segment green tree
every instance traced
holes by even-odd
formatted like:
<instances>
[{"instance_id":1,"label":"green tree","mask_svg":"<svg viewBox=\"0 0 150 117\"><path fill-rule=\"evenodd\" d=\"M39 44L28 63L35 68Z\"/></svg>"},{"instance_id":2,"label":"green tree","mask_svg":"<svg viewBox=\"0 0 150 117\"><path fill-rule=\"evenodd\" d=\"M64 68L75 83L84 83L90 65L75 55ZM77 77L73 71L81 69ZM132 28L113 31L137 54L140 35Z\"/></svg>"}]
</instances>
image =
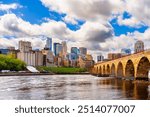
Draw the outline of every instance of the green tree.
<instances>
[{"instance_id":1,"label":"green tree","mask_svg":"<svg viewBox=\"0 0 150 117\"><path fill-rule=\"evenodd\" d=\"M26 66L26 65L23 61L16 59L15 59L10 56L4 55L0 55L0 70L6 70L17 71L24 70Z\"/></svg>"}]
</instances>

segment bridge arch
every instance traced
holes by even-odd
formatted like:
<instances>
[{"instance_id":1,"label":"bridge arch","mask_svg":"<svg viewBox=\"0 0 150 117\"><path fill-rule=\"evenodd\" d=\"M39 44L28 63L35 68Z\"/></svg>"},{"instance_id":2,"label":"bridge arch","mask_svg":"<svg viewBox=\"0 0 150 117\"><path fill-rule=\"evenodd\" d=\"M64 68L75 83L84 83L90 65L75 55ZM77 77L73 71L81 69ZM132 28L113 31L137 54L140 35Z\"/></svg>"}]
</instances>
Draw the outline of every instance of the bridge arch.
<instances>
[{"instance_id":1,"label":"bridge arch","mask_svg":"<svg viewBox=\"0 0 150 117\"><path fill-rule=\"evenodd\" d=\"M98 65L97 68L96 72L98 73Z\"/></svg>"},{"instance_id":2,"label":"bridge arch","mask_svg":"<svg viewBox=\"0 0 150 117\"><path fill-rule=\"evenodd\" d=\"M102 75L102 69L100 65L99 68L99 74Z\"/></svg>"},{"instance_id":3,"label":"bridge arch","mask_svg":"<svg viewBox=\"0 0 150 117\"><path fill-rule=\"evenodd\" d=\"M125 77L128 78L134 78L135 72L134 64L132 60L128 60L125 67Z\"/></svg>"},{"instance_id":4,"label":"bridge arch","mask_svg":"<svg viewBox=\"0 0 150 117\"><path fill-rule=\"evenodd\" d=\"M114 62L111 66L111 76L115 76L115 65Z\"/></svg>"},{"instance_id":5,"label":"bridge arch","mask_svg":"<svg viewBox=\"0 0 150 117\"><path fill-rule=\"evenodd\" d=\"M122 78L123 76L123 64L120 62L119 61L117 68L117 76L118 78Z\"/></svg>"},{"instance_id":6,"label":"bridge arch","mask_svg":"<svg viewBox=\"0 0 150 117\"><path fill-rule=\"evenodd\" d=\"M110 67L108 63L107 65L107 69L106 67L107 75L108 75L112 74L111 73Z\"/></svg>"},{"instance_id":7,"label":"bridge arch","mask_svg":"<svg viewBox=\"0 0 150 117\"><path fill-rule=\"evenodd\" d=\"M103 66L103 75L107 74L106 73L106 69L104 64Z\"/></svg>"},{"instance_id":8,"label":"bridge arch","mask_svg":"<svg viewBox=\"0 0 150 117\"><path fill-rule=\"evenodd\" d=\"M137 68L137 72L136 77L137 79L141 79L145 78L148 79L148 72L150 69L150 62L148 58L146 57L142 57L139 62Z\"/></svg>"}]
</instances>

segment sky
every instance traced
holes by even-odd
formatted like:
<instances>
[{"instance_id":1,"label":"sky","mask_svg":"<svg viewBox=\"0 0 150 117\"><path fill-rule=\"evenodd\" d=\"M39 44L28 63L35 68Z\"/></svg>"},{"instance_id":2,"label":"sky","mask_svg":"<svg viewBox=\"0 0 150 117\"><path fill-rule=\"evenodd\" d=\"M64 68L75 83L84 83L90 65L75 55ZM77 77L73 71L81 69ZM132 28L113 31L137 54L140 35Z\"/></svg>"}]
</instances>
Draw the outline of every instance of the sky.
<instances>
[{"instance_id":1,"label":"sky","mask_svg":"<svg viewBox=\"0 0 150 117\"><path fill-rule=\"evenodd\" d=\"M6 48L12 46L18 47L18 41L20 40L31 41L34 49L42 49L46 42L42 35L53 38L53 42L59 42L66 41L68 46L68 50L72 47L85 47L88 49L88 53L93 55L93 57L102 54L106 57L107 53L114 52L121 52L121 48L130 48L133 53L134 47L134 43L138 40L142 40L145 44L145 49L148 49L150 44L150 14L149 16L150 8L150 0L0 0L0 48Z\"/></svg>"}]
</instances>

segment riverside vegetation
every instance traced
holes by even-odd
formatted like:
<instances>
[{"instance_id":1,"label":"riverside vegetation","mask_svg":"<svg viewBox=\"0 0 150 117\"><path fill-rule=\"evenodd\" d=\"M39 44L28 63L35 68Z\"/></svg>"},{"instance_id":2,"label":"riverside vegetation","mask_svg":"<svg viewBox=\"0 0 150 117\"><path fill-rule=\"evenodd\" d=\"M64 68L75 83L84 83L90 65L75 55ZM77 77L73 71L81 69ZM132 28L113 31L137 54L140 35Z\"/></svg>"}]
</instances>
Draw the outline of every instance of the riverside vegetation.
<instances>
[{"instance_id":1,"label":"riverside vegetation","mask_svg":"<svg viewBox=\"0 0 150 117\"><path fill-rule=\"evenodd\" d=\"M0 71L3 70L18 71L25 70L26 66L25 62L22 61L14 58L8 55L4 55L0 54Z\"/></svg>"},{"instance_id":2,"label":"riverside vegetation","mask_svg":"<svg viewBox=\"0 0 150 117\"><path fill-rule=\"evenodd\" d=\"M25 62L22 61L18 59L16 59L9 55L4 55L0 54L0 71L3 70L18 71L26 70L26 66ZM83 68L79 68L65 67L50 67L44 66L40 66L36 68L41 72L45 72L59 74L75 74L87 72L87 69Z\"/></svg>"},{"instance_id":3,"label":"riverside vegetation","mask_svg":"<svg viewBox=\"0 0 150 117\"><path fill-rule=\"evenodd\" d=\"M53 73L58 74L71 74L82 73L87 72L87 69L83 68L78 68L64 67L51 67L41 66L36 68L40 71L44 71Z\"/></svg>"}]
</instances>

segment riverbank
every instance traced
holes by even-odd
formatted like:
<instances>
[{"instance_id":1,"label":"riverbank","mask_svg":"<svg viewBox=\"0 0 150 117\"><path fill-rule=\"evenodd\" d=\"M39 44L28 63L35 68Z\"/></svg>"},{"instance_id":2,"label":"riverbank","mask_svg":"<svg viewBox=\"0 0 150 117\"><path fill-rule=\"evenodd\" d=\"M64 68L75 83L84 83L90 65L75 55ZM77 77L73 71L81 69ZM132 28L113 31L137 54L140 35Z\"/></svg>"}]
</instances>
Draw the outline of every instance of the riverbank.
<instances>
[{"instance_id":1,"label":"riverbank","mask_svg":"<svg viewBox=\"0 0 150 117\"><path fill-rule=\"evenodd\" d=\"M87 72L87 69L83 68L79 68L67 67L54 67L40 66L41 67L37 67L37 70L41 72L44 72L58 74L79 74L82 73L80 74L85 73Z\"/></svg>"}]
</instances>

